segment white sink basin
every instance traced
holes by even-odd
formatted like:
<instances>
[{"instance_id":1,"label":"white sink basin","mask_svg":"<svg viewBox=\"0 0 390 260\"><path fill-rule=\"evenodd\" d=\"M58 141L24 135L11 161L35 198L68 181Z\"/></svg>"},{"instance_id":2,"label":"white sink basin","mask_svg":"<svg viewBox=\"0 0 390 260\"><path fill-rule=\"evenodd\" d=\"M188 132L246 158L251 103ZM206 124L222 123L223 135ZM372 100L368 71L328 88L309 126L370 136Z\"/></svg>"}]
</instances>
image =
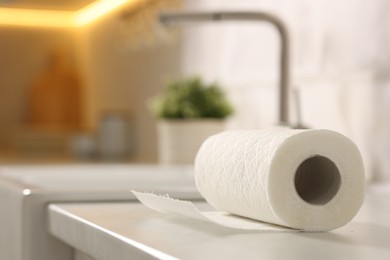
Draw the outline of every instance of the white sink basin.
<instances>
[{"instance_id":1,"label":"white sink basin","mask_svg":"<svg viewBox=\"0 0 390 260\"><path fill-rule=\"evenodd\" d=\"M0 167L0 260L36 260L49 259L68 260L73 259L72 249L49 235L46 231L46 205L52 202L119 201L130 201L135 199L130 193L130 189L152 191L160 193L166 193L179 198L197 200L202 199L195 187L192 166L127 165L121 164L103 165L95 164L90 165L24 166L12 166Z\"/></svg>"},{"instance_id":2,"label":"white sink basin","mask_svg":"<svg viewBox=\"0 0 390 260\"><path fill-rule=\"evenodd\" d=\"M20 166L4 167L0 168L0 176L16 183L21 187L35 191L80 191L84 192L89 191L110 191L127 190L137 188L181 188L185 187L190 188L194 187L193 169L189 166L176 166L134 165L65 165L61 166Z\"/></svg>"}]
</instances>

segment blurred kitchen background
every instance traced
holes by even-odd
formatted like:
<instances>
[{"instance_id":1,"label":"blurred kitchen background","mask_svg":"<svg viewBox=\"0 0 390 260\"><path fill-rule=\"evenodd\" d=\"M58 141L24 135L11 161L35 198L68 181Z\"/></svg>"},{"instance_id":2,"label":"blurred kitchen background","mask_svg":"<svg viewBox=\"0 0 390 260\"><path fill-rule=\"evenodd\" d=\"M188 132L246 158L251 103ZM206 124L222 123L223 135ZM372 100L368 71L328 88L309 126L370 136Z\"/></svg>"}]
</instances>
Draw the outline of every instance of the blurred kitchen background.
<instances>
[{"instance_id":1,"label":"blurred kitchen background","mask_svg":"<svg viewBox=\"0 0 390 260\"><path fill-rule=\"evenodd\" d=\"M291 87L296 95L292 95L291 110L292 121L297 122L300 113L302 123L311 128L328 128L341 132L354 140L362 152L368 176L375 181L390 179L390 28L390 2L386 0L342 0L338 1L316 0L120 0L102 1L82 0L0 0L0 163L63 162L91 161L96 162L116 161L150 163L157 163L156 119L147 108L148 100L162 90L166 80L184 75L199 75L206 81L218 81L224 88L235 108L235 112L228 122L228 129L270 127L277 123L277 95L279 40L275 31L270 25L259 23L226 23L166 28L157 23L157 14L163 10L258 10L273 12L285 21L291 32Z\"/></svg>"}]
</instances>

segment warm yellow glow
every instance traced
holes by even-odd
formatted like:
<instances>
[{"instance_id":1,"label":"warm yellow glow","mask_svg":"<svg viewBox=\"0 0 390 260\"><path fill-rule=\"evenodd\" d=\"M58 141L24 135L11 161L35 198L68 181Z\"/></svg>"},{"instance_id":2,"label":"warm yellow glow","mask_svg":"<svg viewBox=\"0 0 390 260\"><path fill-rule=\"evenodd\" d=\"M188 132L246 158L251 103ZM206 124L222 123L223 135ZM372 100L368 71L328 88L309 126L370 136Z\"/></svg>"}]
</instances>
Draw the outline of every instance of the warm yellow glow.
<instances>
[{"instance_id":1,"label":"warm yellow glow","mask_svg":"<svg viewBox=\"0 0 390 260\"><path fill-rule=\"evenodd\" d=\"M76 12L76 13L74 17L74 22L75 26L81 26L85 25L106 14L130 1L128 0L102 0L100 1L95 1L95 2Z\"/></svg>"},{"instance_id":2,"label":"warm yellow glow","mask_svg":"<svg viewBox=\"0 0 390 260\"><path fill-rule=\"evenodd\" d=\"M47 10L29 9L7 8L0 8L0 25L22 26L45 27L58 27L67 28L78 27L86 25L112 11L122 6L127 3L143 1L141 0L97 0L77 11L67 11Z\"/></svg>"},{"instance_id":3,"label":"warm yellow glow","mask_svg":"<svg viewBox=\"0 0 390 260\"><path fill-rule=\"evenodd\" d=\"M0 8L0 25L24 26L41 27L68 27L72 26L73 22L73 15L71 12L65 11L39 10L25 9L3 8Z\"/></svg>"}]
</instances>

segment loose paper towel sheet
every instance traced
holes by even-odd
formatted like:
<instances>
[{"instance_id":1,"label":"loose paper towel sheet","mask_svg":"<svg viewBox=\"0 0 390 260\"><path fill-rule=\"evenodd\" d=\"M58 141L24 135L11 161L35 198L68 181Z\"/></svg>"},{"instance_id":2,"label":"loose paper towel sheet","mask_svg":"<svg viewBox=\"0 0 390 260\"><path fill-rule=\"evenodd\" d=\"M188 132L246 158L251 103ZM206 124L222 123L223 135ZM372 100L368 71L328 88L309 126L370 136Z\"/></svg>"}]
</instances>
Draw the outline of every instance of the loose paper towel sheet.
<instances>
[{"instance_id":1,"label":"loose paper towel sheet","mask_svg":"<svg viewBox=\"0 0 390 260\"><path fill-rule=\"evenodd\" d=\"M167 196L156 195L156 194L132 191L136 198L144 205L149 208L163 213L167 213L194 219L197 220L204 221L220 225L228 228L244 230L248 230L265 231L269 232L273 231L278 232L299 232L300 230L289 228L255 220L234 215L221 211L211 211L203 212L198 209L194 204L189 201L179 200L171 198Z\"/></svg>"}]
</instances>

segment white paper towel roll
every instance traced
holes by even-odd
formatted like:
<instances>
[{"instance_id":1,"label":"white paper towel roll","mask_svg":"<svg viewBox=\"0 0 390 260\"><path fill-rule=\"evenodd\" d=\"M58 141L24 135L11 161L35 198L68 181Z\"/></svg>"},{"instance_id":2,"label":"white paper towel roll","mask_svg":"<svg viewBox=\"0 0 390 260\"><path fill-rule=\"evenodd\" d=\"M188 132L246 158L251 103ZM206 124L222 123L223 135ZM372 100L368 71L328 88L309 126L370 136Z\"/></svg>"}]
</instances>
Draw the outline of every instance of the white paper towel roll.
<instances>
[{"instance_id":1,"label":"white paper towel roll","mask_svg":"<svg viewBox=\"0 0 390 260\"><path fill-rule=\"evenodd\" d=\"M212 136L205 141L198 152L195 162L195 175L197 187L206 200L216 209L249 218L302 230L313 231L326 231L342 226L353 218L361 206L364 196L364 168L360 154L355 144L346 137L333 131L323 130L271 129L267 130L229 131Z\"/></svg>"}]
</instances>

